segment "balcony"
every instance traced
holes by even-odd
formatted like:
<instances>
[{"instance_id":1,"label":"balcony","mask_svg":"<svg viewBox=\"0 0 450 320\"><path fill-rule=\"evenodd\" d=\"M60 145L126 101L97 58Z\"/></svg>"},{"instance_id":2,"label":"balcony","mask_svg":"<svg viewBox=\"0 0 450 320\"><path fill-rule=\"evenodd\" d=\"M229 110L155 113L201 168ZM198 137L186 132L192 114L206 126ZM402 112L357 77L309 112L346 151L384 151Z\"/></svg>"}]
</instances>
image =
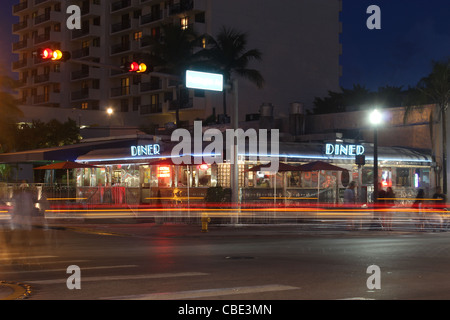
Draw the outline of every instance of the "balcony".
<instances>
[{"instance_id":1,"label":"balcony","mask_svg":"<svg viewBox=\"0 0 450 320\"><path fill-rule=\"evenodd\" d=\"M126 96L130 95L131 91L131 87L129 86L123 86L119 87L111 88L110 98L111 97L112 98L117 97Z\"/></svg>"},{"instance_id":2,"label":"balcony","mask_svg":"<svg viewBox=\"0 0 450 320\"><path fill-rule=\"evenodd\" d=\"M99 100L100 98L100 89L83 88L80 90L71 92L71 101L86 100Z\"/></svg>"},{"instance_id":3,"label":"balcony","mask_svg":"<svg viewBox=\"0 0 450 320\"><path fill-rule=\"evenodd\" d=\"M71 39L74 40L79 40L85 38L92 38L96 37L101 36L101 30L99 26L93 25L86 25L79 29L72 30Z\"/></svg>"},{"instance_id":4,"label":"balcony","mask_svg":"<svg viewBox=\"0 0 450 320\"><path fill-rule=\"evenodd\" d=\"M94 57L100 57L101 53L101 49L98 47L86 47L76 50L72 51L72 53L71 55L73 59L87 58Z\"/></svg>"},{"instance_id":5,"label":"balcony","mask_svg":"<svg viewBox=\"0 0 450 320\"><path fill-rule=\"evenodd\" d=\"M92 3L88 3L87 5L83 5L81 8L81 15L84 19L86 17L101 16L102 14L102 9L101 5L96 4Z\"/></svg>"},{"instance_id":6,"label":"balcony","mask_svg":"<svg viewBox=\"0 0 450 320\"><path fill-rule=\"evenodd\" d=\"M140 108L140 114L142 115L146 114L161 113L162 111L162 103L159 103L157 104L141 105Z\"/></svg>"},{"instance_id":7,"label":"balcony","mask_svg":"<svg viewBox=\"0 0 450 320\"><path fill-rule=\"evenodd\" d=\"M130 29L131 27L131 20L127 20L125 21L124 21L117 23L111 25L111 34L112 34Z\"/></svg>"},{"instance_id":8,"label":"balcony","mask_svg":"<svg viewBox=\"0 0 450 320\"><path fill-rule=\"evenodd\" d=\"M22 2L13 6L13 13L15 14L24 10L28 8L28 1L26 0Z\"/></svg>"},{"instance_id":9,"label":"balcony","mask_svg":"<svg viewBox=\"0 0 450 320\"><path fill-rule=\"evenodd\" d=\"M47 4L61 2L57 0L34 0L34 4L35 6L39 5L43 3Z\"/></svg>"},{"instance_id":10,"label":"balcony","mask_svg":"<svg viewBox=\"0 0 450 320\"><path fill-rule=\"evenodd\" d=\"M126 42L124 43L118 44L111 46L111 55L112 55L125 52L130 50L131 44L130 46L130 42Z\"/></svg>"},{"instance_id":11,"label":"balcony","mask_svg":"<svg viewBox=\"0 0 450 320\"><path fill-rule=\"evenodd\" d=\"M149 13L140 17L140 24L143 25L157 21L163 19L163 11L161 10L158 11Z\"/></svg>"},{"instance_id":12,"label":"balcony","mask_svg":"<svg viewBox=\"0 0 450 320\"><path fill-rule=\"evenodd\" d=\"M34 19L34 25L36 26L42 24L46 22L58 22L62 20L62 12L52 11L36 16Z\"/></svg>"},{"instance_id":13,"label":"balcony","mask_svg":"<svg viewBox=\"0 0 450 320\"><path fill-rule=\"evenodd\" d=\"M189 99L176 100L170 101L169 106L169 110L172 111L179 109L184 109L193 108L193 98L189 98Z\"/></svg>"},{"instance_id":14,"label":"balcony","mask_svg":"<svg viewBox=\"0 0 450 320\"><path fill-rule=\"evenodd\" d=\"M61 32L50 31L49 33L45 33L40 35L37 35L34 39L34 44L37 45L42 45L47 42L50 42L55 43L53 42L59 43L62 41L62 37Z\"/></svg>"},{"instance_id":15,"label":"balcony","mask_svg":"<svg viewBox=\"0 0 450 320\"><path fill-rule=\"evenodd\" d=\"M27 39L23 40L13 43L13 51L17 51L22 49L27 48L28 44L27 40L25 40Z\"/></svg>"},{"instance_id":16,"label":"balcony","mask_svg":"<svg viewBox=\"0 0 450 320\"><path fill-rule=\"evenodd\" d=\"M71 80L77 80L93 78L96 79L100 79L101 77L100 73L101 73L99 68L96 68L90 67L88 68L79 70L71 72Z\"/></svg>"},{"instance_id":17,"label":"balcony","mask_svg":"<svg viewBox=\"0 0 450 320\"><path fill-rule=\"evenodd\" d=\"M60 97L58 93L49 93L45 94L37 95L33 96L33 104L38 105L58 104L60 103Z\"/></svg>"},{"instance_id":18,"label":"balcony","mask_svg":"<svg viewBox=\"0 0 450 320\"><path fill-rule=\"evenodd\" d=\"M127 8L131 7L131 0L118 0L120 1L116 1L112 3L111 4L111 13Z\"/></svg>"},{"instance_id":19,"label":"balcony","mask_svg":"<svg viewBox=\"0 0 450 320\"><path fill-rule=\"evenodd\" d=\"M16 71L17 70L22 68L27 67L28 63L28 59L21 59L23 60L16 61L12 63L12 70Z\"/></svg>"},{"instance_id":20,"label":"balcony","mask_svg":"<svg viewBox=\"0 0 450 320\"><path fill-rule=\"evenodd\" d=\"M34 84L41 84L47 82L49 82L56 83L61 81L60 77L58 73L45 73L47 74L42 74L34 76Z\"/></svg>"},{"instance_id":21,"label":"balcony","mask_svg":"<svg viewBox=\"0 0 450 320\"><path fill-rule=\"evenodd\" d=\"M26 20L13 24L13 33L15 33L25 29L28 27L28 20Z\"/></svg>"},{"instance_id":22,"label":"balcony","mask_svg":"<svg viewBox=\"0 0 450 320\"><path fill-rule=\"evenodd\" d=\"M141 93L150 91L161 90L162 88L162 80L160 79L156 80L158 81L153 81L142 83L140 83L140 91Z\"/></svg>"},{"instance_id":23,"label":"balcony","mask_svg":"<svg viewBox=\"0 0 450 320\"><path fill-rule=\"evenodd\" d=\"M21 88L23 87L32 85L30 81L29 82L30 77L26 77L26 78L19 79L17 83L18 87Z\"/></svg>"},{"instance_id":24,"label":"balcony","mask_svg":"<svg viewBox=\"0 0 450 320\"><path fill-rule=\"evenodd\" d=\"M174 15L183 13L194 9L194 1L192 0L183 0L178 3L169 6L169 15Z\"/></svg>"}]
</instances>

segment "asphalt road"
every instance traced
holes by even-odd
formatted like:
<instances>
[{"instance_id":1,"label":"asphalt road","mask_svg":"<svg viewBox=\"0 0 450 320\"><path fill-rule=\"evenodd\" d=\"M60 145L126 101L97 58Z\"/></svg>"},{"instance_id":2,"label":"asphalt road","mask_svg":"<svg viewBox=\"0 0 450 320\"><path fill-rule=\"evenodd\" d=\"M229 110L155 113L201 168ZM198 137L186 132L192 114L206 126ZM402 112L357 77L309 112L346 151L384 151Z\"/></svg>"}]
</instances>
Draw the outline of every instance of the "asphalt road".
<instances>
[{"instance_id":1,"label":"asphalt road","mask_svg":"<svg viewBox=\"0 0 450 320\"><path fill-rule=\"evenodd\" d=\"M130 300L225 300L260 300L373 299L377 300L450 299L450 232L443 232L312 230L296 225L211 226L208 232L202 232L199 225L137 223L129 224L102 224L67 225L46 230L34 229L31 236L31 245L20 244L22 238L16 235L7 244L5 231L0 232L0 282L0 298L24 298L32 300L104 300L109 299ZM368 287L368 278L371 284L378 284L380 288ZM379 272L367 270L374 265L378 267Z\"/></svg>"}]
</instances>

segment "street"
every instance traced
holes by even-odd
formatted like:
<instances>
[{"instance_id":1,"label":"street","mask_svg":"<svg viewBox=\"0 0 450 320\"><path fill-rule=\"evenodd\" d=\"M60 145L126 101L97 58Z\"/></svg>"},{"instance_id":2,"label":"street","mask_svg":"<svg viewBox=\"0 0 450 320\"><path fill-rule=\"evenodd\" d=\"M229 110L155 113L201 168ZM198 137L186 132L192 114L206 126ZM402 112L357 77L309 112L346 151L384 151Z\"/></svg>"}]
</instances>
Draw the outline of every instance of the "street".
<instances>
[{"instance_id":1,"label":"street","mask_svg":"<svg viewBox=\"0 0 450 320\"><path fill-rule=\"evenodd\" d=\"M381 299L449 299L450 232L380 231L308 230L300 225L211 225L208 232L202 232L198 224L110 223L67 224L63 227L54 227L47 230L33 228L30 246L22 246L19 240L13 238L9 244L5 244L5 231L1 237L0 266L1 282L30 286L30 292L26 298L33 300L94 300L98 299L141 300L187 300L191 299L226 300ZM380 289L368 288L367 282L371 274L367 268L374 264L380 268ZM69 266L79 267L79 288L69 288L68 280L74 273L67 270ZM3 292L6 297L7 290L4 285Z\"/></svg>"}]
</instances>

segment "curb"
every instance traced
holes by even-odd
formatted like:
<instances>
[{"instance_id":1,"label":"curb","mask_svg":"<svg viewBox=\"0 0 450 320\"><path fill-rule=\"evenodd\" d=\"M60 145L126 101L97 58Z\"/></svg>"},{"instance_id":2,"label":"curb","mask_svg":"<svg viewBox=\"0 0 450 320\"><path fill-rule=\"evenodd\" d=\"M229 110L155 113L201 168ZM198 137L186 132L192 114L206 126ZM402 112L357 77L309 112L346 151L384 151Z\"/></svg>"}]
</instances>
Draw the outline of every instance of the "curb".
<instances>
[{"instance_id":1,"label":"curb","mask_svg":"<svg viewBox=\"0 0 450 320\"><path fill-rule=\"evenodd\" d=\"M0 281L0 300L21 300L25 299L29 297L31 293L31 286L21 283L2 281Z\"/></svg>"}]
</instances>

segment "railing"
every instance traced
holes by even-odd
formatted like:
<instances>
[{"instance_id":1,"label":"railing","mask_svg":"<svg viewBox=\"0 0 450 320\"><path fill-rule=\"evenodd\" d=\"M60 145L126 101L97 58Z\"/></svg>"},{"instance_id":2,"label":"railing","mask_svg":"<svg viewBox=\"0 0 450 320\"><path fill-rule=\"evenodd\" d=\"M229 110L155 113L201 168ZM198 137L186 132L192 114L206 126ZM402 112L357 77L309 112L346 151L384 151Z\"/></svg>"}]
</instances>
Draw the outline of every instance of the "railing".
<instances>
[{"instance_id":1,"label":"railing","mask_svg":"<svg viewBox=\"0 0 450 320\"><path fill-rule=\"evenodd\" d=\"M126 21L121 22L111 25L111 33L115 33L121 31L129 29L131 26L131 22L130 20L126 20Z\"/></svg>"},{"instance_id":2,"label":"railing","mask_svg":"<svg viewBox=\"0 0 450 320\"><path fill-rule=\"evenodd\" d=\"M162 103L157 103L159 104L142 105L140 108L140 114L146 114L157 113L161 113L162 111Z\"/></svg>"},{"instance_id":3,"label":"railing","mask_svg":"<svg viewBox=\"0 0 450 320\"><path fill-rule=\"evenodd\" d=\"M84 25L82 29L77 29L72 31L71 38L74 39L84 36L89 35L90 33L90 29L89 25L86 25L85 27Z\"/></svg>"},{"instance_id":4,"label":"railing","mask_svg":"<svg viewBox=\"0 0 450 320\"><path fill-rule=\"evenodd\" d=\"M50 20L51 16L50 17L50 12L46 12L46 13L39 15L34 18L34 24L36 25L44 22Z\"/></svg>"},{"instance_id":5,"label":"railing","mask_svg":"<svg viewBox=\"0 0 450 320\"><path fill-rule=\"evenodd\" d=\"M34 44L37 44L50 40L50 35L49 33L45 33L45 34L38 35L34 40Z\"/></svg>"},{"instance_id":6,"label":"railing","mask_svg":"<svg viewBox=\"0 0 450 320\"><path fill-rule=\"evenodd\" d=\"M115 54L123 52L130 50L130 42L125 42L127 43L123 43L114 45L111 46L111 54Z\"/></svg>"},{"instance_id":7,"label":"railing","mask_svg":"<svg viewBox=\"0 0 450 320\"><path fill-rule=\"evenodd\" d=\"M146 82L140 84L140 92L145 92L149 91L158 90L162 89L162 81L160 78L158 81L154 81Z\"/></svg>"},{"instance_id":8,"label":"railing","mask_svg":"<svg viewBox=\"0 0 450 320\"><path fill-rule=\"evenodd\" d=\"M28 0L27 2L26 0L22 2L13 6L13 13L15 13L19 12L28 8Z\"/></svg>"},{"instance_id":9,"label":"railing","mask_svg":"<svg viewBox=\"0 0 450 320\"><path fill-rule=\"evenodd\" d=\"M186 11L192 10L194 7L194 1L192 0L182 0L181 2L170 6L169 9L169 14L172 15L173 15L185 12Z\"/></svg>"},{"instance_id":10,"label":"railing","mask_svg":"<svg viewBox=\"0 0 450 320\"><path fill-rule=\"evenodd\" d=\"M83 47L85 48L75 50L72 52L72 56L75 60L76 59L89 56L90 52L90 47Z\"/></svg>"},{"instance_id":11,"label":"railing","mask_svg":"<svg viewBox=\"0 0 450 320\"><path fill-rule=\"evenodd\" d=\"M193 98L188 98L190 99L176 100L170 101L169 106L169 110L183 109L192 108L193 106Z\"/></svg>"},{"instance_id":12,"label":"railing","mask_svg":"<svg viewBox=\"0 0 450 320\"><path fill-rule=\"evenodd\" d=\"M111 5L111 12L114 12L131 6L131 0L118 0L120 1L113 2Z\"/></svg>"},{"instance_id":13,"label":"railing","mask_svg":"<svg viewBox=\"0 0 450 320\"><path fill-rule=\"evenodd\" d=\"M28 24L27 20L26 20L13 24L13 32L16 32L26 28L28 25Z\"/></svg>"},{"instance_id":14,"label":"railing","mask_svg":"<svg viewBox=\"0 0 450 320\"><path fill-rule=\"evenodd\" d=\"M22 49L27 47L27 40L23 40L13 43L13 49L14 51Z\"/></svg>"},{"instance_id":15,"label":"railing","mask_svg":"<svg viewBox=\"0 0 450 320\"><path fill-rule=\"evenodd\" d=\"M25 67L26 65L27 67L27 61L29 60L25 59L24 59L17 61L13 62L12 67L13 71L14 70Z\"/></svg>"},{"instance_id":16,"label":"railing","mask_svg":"<svg viewBox=\"0 0 450 320\"><path fill-rule=\"evenodd\" d=\"M159 11L154 12L141 16L140 20L140 24L142 25L160 20L163 18L163 11L161 10L157 10Z\"/></svg>"},{"instance_id":17,"label":"railing","mask_svg":"<svg viewBox=\"0 0 450 320\"><path fill-rule=\"evenodd\" d=\"M89 97L89 88L84 88L78 91L75 91L71 93L71 100L73 101L83 99L85 99Z\"/></svg>"},{"instance_id":18,"label":"railing","mask_svg":"<svg viewBox=\"0 0 450 320\"><path fill-rule=\"evenodd\" d=\"M129 95L130 93L130 86L123 86L121 87L112 88L111 91L111 97L116 97L120 96Z\"/></svg>"}]
</instances>

